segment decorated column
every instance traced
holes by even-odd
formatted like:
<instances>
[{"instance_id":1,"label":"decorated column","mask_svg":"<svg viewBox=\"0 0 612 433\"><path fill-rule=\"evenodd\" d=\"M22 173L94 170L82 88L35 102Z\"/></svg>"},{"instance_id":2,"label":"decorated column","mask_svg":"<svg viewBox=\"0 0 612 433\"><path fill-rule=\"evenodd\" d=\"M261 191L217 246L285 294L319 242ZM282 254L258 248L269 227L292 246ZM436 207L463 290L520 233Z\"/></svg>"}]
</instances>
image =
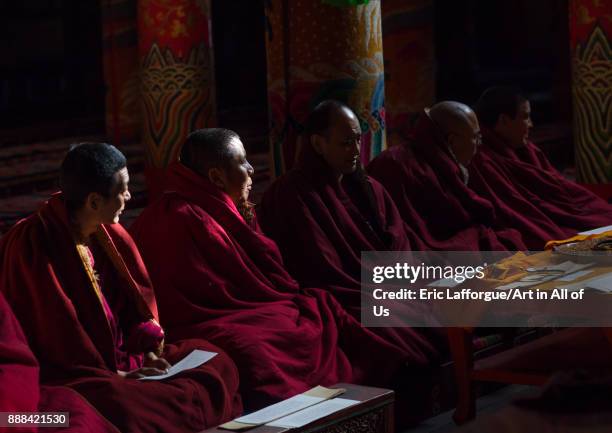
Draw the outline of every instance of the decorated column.
<instances>
[{"instance_id":1,"label":"decorated column","mask_svg":"<svg viewBox=\"0 0 612 433\"><path fill-rule=\"evenodd\" d=\"M387 139L390 146L401 142L401 133L408 128L415 115L435 102L436 73L433 24L434 20L434 9L433 0L383 0L382 5L382 20L385 74L385 106Z\"/></svg>"},{"instance_id":2,"label":"decorated column","mask_svg":"<svg viewBox=\"0 0 612 433\"><path fill-rule=\"evenodd\" d=\"M574 139L578 180L602 195L608 197L612 197L612 2L600 0L570 0L570 33L572 68L573 120Z\"/></svg>"},{"instance_id":3,"label":"decorated column","mask_svg":"<svg viewBox=\"0 0 612 433\"><path fill-rule=\"evenodd\" d=\"M136 1L130 0L100 0L102 19L104 76L106 95L105 113L107 134L112 143L118 145L136 140L140 137L141 121L138 54Z\"/></svg>"},{"instance_id":4,"label":"decorated column","mask_svg":"<svg viewBox=\"0 0 612 433\"><path fill-rule=\"evenodd\" d=\"M364 164L386 147L384 111L384 70L382 53L381 8L380 0L266 0L267 33L268 93L271 149L275 176L292 167L297 151L297 139L308 113L320 101L331 98L346 102L359 116L363 133L361 157Z\"/></svg>"},{"instance_id":5,"label":"decorated column","mask_svg":"<svg viewBox=\"0 0 612 433\"><path fill-rule=\"evenodd\" d=\"M147 180L151 197L155 197L161 187L164 169L168 164L176 159L181 145L188 133L196 129L215 125L214 73L210 21L210 0L138 0L138 11L139 49L141 66L141 84L143 115L142 140L147 152Z\"/></svg>"}]
</instances>

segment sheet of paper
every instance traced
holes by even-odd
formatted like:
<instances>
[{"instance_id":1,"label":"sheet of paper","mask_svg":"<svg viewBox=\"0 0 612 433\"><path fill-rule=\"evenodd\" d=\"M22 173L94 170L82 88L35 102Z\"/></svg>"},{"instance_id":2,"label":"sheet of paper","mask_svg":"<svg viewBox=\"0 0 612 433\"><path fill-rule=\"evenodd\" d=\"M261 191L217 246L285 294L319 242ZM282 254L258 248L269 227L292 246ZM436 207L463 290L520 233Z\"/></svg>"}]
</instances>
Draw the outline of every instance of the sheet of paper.
<instances>
[{"instance_id":1,"label":"sheet of paper","mask_svg":"<svg viewBox=\"0 0 612 433\"><path fill-rule=\"evenodd\" d=\"M536 267L531 267L527 268L528 274L519 280L505 285L496 287L499 290L508 290L516 288L532 286L553 280L560 281L572 281L580 277L576 275L580 271L593 265L593 263L577 263L570 261L566 261L559 264ZM565 279L571 275L575 275L571 279ZM586 271L585 274L589 272L590 271Z\"/></svg>"},{"instance_id":2,"label":"sheet of paper","mask_svg":"<svg viewBox=\"0 0 612 433\"><path fill-rule=\"evenodd\" d=\"M585 287L598 290L604 292L608 293L612 293L612 272L607 274L603 275L584 282L583 283Z\"/></svg>"},{"instance_id":3,"label":"sheet of paper","mask_svg":"<svg viewBox=\"0 0 612 433\"><path fill-rule=\"evenodd\" d=\"M574 281L592 272L591 270L582 270L584 271L579 271L568 274L558 278L556 278L556 281L565 282L569 282Z\"/></svg>"},{"instance_id":4,"label":"sheet of paper","mask_svg":"<svg viewBox=\"0 0 612 433\"><path fill-rule=\"evenodd\" d=\"M173 376L183 371L198 367L211 359L217 355L218 353L199 350L195 350L180 361L170 367L168 373L164 375L150 376L138 379L141 380L162 380Z\"/></svg>"},{"instance_id":5,"label":"sheet of paper","mask_svg":"<svg viewBox=\"0 0 612 433\"><path fill-rule=\"evenodd\" d=\"M577 263L570 261L566 261L556 265L552 265L537 267L533 267L527 268L527 271L535 273L540 272L556 272L559 274L567 274L575 272L579 270L584 269L593 265L593 263Z\"/></svg>"},{"instance_id":6,"label":"sheet of paper","mask_svg":"<svg viewBox=\"0 0 612 433\"><path fill-rule=\"evenodd\" d=\"M606 226L587 231L581 232L577 234L581 235L586 235L599 234L608 231L612 231L612 225L608 225L610 226Z\"/></svg>"},{"instance_id":7,"label":"sheet of paper","mask_svg":"<svg viewBox=\"0 0 612 433\"><path fill-rule=\"evenodd\" d=\"M235 419L234 421L241 423L258 425L261 424L265 424L277 419L281 418L326 400L320 397L314 397L300 394L252 413Z\"/></svg>"},{"instance_id":8,"label":"sheet of paper","mask_svg":"<svg viewBox=\"0 0 612 433\"><path fill-rule=\"evenodd\" d=\"M301 427L311 423L317 420L351 406L359 403L359 401L340 398L333 398L335 399L330 399L300 411L267 424L267 425L276 427L295 428Z\"/></svg>"}]
</instances>

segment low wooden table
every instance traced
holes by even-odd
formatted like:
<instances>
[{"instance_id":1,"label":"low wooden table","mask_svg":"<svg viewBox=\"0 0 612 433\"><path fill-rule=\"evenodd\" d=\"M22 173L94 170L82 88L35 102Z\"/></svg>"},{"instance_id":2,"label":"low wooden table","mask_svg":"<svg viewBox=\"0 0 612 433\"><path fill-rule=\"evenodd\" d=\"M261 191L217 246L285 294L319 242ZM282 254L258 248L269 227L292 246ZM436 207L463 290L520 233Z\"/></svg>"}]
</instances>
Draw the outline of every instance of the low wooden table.
<instances>
[{"instance_id":1,"label":"low wooden table","mask_svg":"<svg viewBox=\"0 0 612 433\"><path fill-rule=\"evenodd\" d=\"M251 433L278 433L290 430L297 433L309 433L313 432L336 433L394 433L394 391L386 389L340 383L329 388L345 388L347 392L338 397L349 399L358 400L360 403L323 418L301 428L289 429L277 427L261 426L245 431ZM205 430L205 433L230 433L230 431L217 428Z\"/></svg>"}]
</instances>

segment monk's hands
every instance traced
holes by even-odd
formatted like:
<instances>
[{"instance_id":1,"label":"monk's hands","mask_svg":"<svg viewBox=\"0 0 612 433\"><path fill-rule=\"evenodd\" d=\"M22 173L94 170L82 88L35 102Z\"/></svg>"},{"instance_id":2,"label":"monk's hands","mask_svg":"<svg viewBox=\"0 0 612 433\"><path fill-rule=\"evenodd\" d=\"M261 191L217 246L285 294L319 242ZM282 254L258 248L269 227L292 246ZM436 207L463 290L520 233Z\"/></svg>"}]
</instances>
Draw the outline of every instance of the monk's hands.
<instances>
[{"instance_id":1,"label":"monk's hands","mask_svg":"<svg viewBox=\"0 0 612 433\"><path fill-rule=\"evenodd\" d=\"M161 374L166 374L171 366L171 364L163 358L158 356L153 352L148 352L144 354L144 359L143 368L153 368L165 371Z\"/></svg>"},{"instance_id":2,"label":"monk's hands","mask_svg":"<svg viewBox=\"0 0 612 433\"><path fill-rule=\"evenodd\" d=\"M161 375L166 375L171 365L163 358L157 356L152 352L144 353L144 358L143 367L128 372L122 371L118 371L118 373L121 377L128 378L138 379L143 377Z\"/></svg>"}]
</instances>

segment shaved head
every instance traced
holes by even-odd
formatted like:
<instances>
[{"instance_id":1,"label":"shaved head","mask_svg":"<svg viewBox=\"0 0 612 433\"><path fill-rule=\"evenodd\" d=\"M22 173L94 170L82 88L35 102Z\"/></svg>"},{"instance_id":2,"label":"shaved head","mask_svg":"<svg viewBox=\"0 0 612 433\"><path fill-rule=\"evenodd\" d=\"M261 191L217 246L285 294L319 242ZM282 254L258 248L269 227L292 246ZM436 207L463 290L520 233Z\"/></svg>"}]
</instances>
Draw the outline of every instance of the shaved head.
<instances>
[{"instance_id":1,"label":"shaved head","mask_svg":"<svg viewBox=\"0 0 612 433\"><path fill-rule=\"evenodd\" d=\"M361 143L361 129L359 119L353 111L346 105L336 100L327 100L322 102L312 111L307 120L305 131L306 138L316 153L320 155L334 173L340 176L354 172L358 168Z\"/></svg>"},{"instance_id":2,"label":"shaved head","mask_svg":"<svg viewBox=\"0 0 612 433\"><path fill-rule=\"evenodd\" d=\"M458 162L464 165L468 165L476 152L477 147L480 143L480 129L477 117L474 111L468 105L455 101L443 101L436 104L427 111L429 116L446 138L448 146Z\"/></svg>"}]
</instances>

